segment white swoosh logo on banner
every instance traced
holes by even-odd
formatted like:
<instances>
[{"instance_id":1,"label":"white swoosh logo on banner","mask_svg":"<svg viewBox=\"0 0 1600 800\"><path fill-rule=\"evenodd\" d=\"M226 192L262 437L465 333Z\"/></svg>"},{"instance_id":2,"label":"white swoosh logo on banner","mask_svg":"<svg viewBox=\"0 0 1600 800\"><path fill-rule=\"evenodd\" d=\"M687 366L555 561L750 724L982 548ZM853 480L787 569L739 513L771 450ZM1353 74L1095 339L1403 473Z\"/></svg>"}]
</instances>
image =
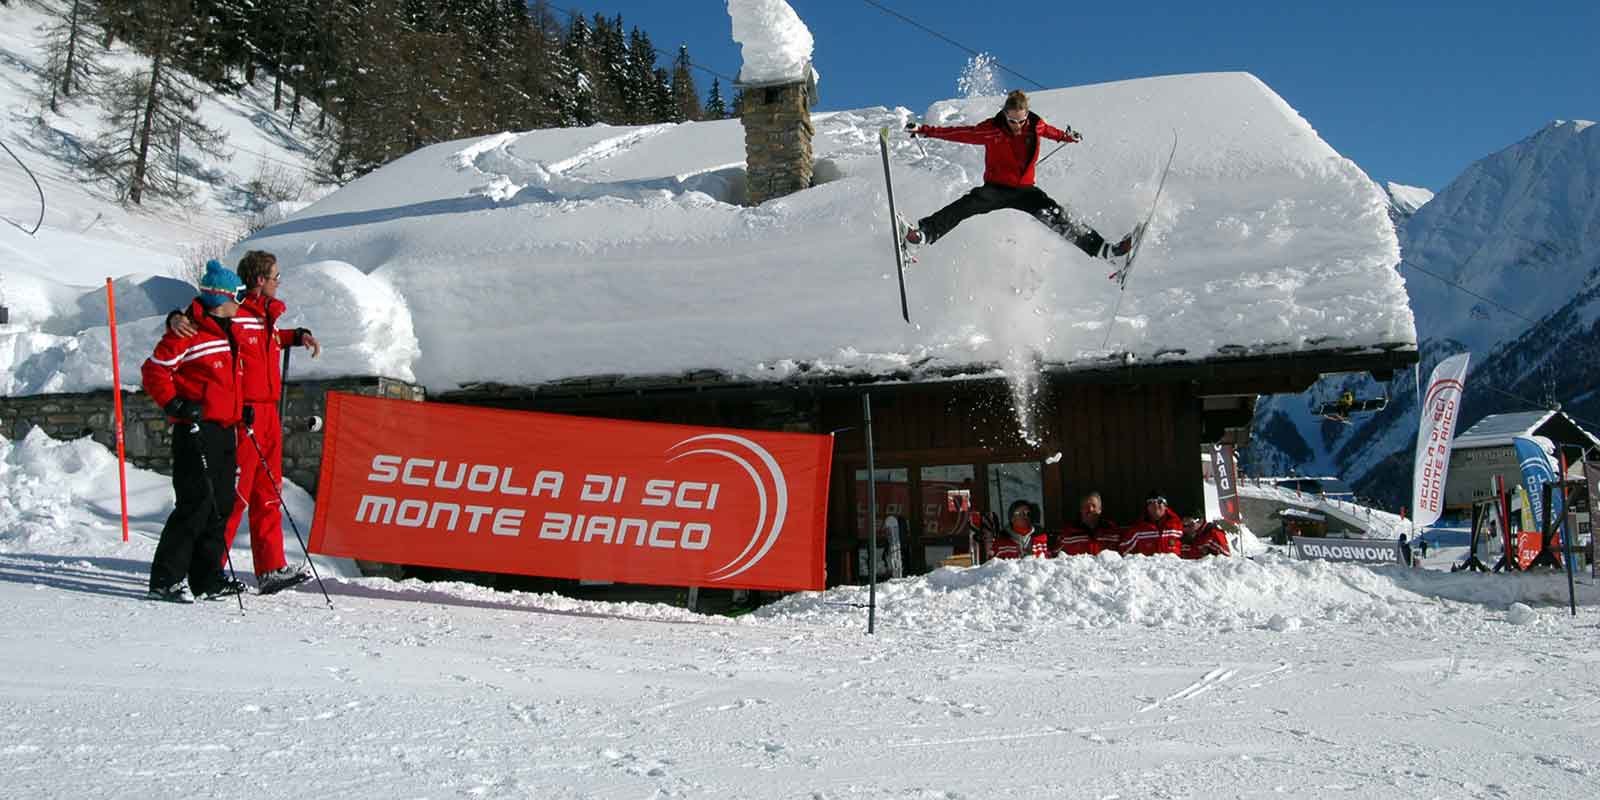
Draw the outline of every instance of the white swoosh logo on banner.
<instances>
[{"instance_id":1,"label":"white swoosh logo on banner","mask_svg":"<svg viewBox=\"0 0 1600 800\"><path fill-rule=\"evenodd\" d=\"M769 520L765 480L748 460L726 450L699 448L673 456L669 462L694 454L718 455L727 458L745 469L755 486L759 501L759 518L749 541L741 552L726 564L707 574L712 575L722 572L728 573L711 579L719 582L734 577L752 568L762 560L776 543L787 515L788 498L786 481L782 470L768 451L747 438L726 434L702 434L681 441L668 448L668 453L692 442L711 440L731 442L749 449L765 466L774 491L775 506L773 514ZM759 542L761 546L748 561L733 569L756 548Z\"/></svg>"}]
</instances>

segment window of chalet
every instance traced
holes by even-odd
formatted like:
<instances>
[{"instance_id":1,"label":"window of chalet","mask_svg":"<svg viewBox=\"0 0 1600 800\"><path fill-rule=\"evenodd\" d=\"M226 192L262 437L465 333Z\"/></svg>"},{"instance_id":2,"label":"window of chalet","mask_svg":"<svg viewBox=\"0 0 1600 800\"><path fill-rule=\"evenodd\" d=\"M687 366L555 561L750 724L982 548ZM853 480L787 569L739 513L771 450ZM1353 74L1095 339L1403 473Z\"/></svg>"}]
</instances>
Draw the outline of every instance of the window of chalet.
<instances>
[{"instance_id":1,"label":"window of chalet","mask_svg":"<svg viewBox=\"0 0 1600 800\"><path fill-rule=\"evenodd\" d=\"M1026 462L934 464L876 469L877 517L880 527L886 514L899 516L904 523L902 544L905 573L918 574L936 569L947 559L969 553L968 535L960 532L960 518L947 504L947 491L968 490L972 510L1003 516L1010 503L1023 498L1043 509L1044 465L1037 461ZM851 497L857 554L852 563L867 553L869 518L867 469L857 468L852 471Z\"/></svg>"},{"instance_id":2,"label":"window of chalet","mask_svg":"<svg viewBox=\"0 0 1600 800\"><path fill-rule=\"evenodd\" d=\"M988 479L988 509L1002 516L1002 524L1008 524L1008 520L1003 519L1010 505L1017 500L1027 500L1038 508L1041 518L1032 521L1037 525L1043 525L1043 465L1039 462L990 463L986 468Z\"/></svg>"},{"instance_id":3,"label":"window of chalet","mask_svg":"<svg viewBox=\"0 0 1600 800\"><path fill-rule=\"evenodd\" d=\"M969 552L968 536L956 533L960 530L960 515L947 504L948 492L966 490L974 505L978 502L974 489L976 467L970 464L925 466L919 469L919 527L921 547L913 547L916 571L923 572L938 568L945 559L957 554Z\"/></svg>"}]
</instances>

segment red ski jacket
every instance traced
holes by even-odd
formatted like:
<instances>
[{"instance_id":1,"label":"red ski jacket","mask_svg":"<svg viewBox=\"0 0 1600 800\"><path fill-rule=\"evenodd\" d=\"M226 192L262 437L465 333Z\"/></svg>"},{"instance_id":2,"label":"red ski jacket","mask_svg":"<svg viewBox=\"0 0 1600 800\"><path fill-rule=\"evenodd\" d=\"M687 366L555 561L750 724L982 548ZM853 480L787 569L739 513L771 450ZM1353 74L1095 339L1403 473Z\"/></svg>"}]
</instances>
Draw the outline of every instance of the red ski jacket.
<instances>
[{"instance_id":1,"label":"red ski jacket","mask_svg":"<svg viewBox=\"0 0 1600 800\"><path fill-rule=\"evenodd\" d=\"M142 386L160 408L164 408L175 398L180 397L201 403L201 419L229 427L240 421L242 406L243 361L236 356L236 346L231 336L216 319L206 313L197 298L187 311L199 329L193 336L183 337L167 330L141 369Z\"/></svg>"},{"instance_id":2,"label":"red ski jacket","mask_svg":"<svg viewBox=\"0 0 1600 800\"><path fill-rule=\"evenodd\" d=\"M1087 527L1079 520L1068 522L1061 532L1058 543L1058 553L1068 555L1094 555L1106 550L1115 551L1120 550L1121 540L1121 531L1115 523L1105 516L1101 516L1093 528Z\"/></svg>"},{"instance_id":3,"label":"red ski jacket","mask_svg":"<svg viewBox=\"0 0 1600 800\"><path fill-rule=\"evenodd\" d=\"M1020 534L1008 529L997 534L992 541L990 558L1007 559L1017 559L1025 555L1037 557L1047 557L1049 553L1048 534L1035 527L1030 534ZM1027 541L1027 549L1025 553L1020 540Z\"/></svg>"},{"instance_id":4,"label":"red ski jacket","mask_svg":"<svg viewBox=\"0 0 1600 800\"><path fill-rule=\"evenodd\" d=\"M1177 514L1169 508L1158 522L1150 522L1147 517L1123 530L1120 550L1125 555L1153 555L1165 553L1180 554L1182 546L1183 532L1183 521Z\"/></svg>"},{"instance_id":5,"label":"red ski jacket","mask_svg":"<svg viewBox=\"0 0 1600 800\"><path fill-rule=\"evenodd\" d=\"M1204 522L1191 532L1186 531L1183 538L1180 554L1185 559L1198 559L1209 555L1226 556L1231 554L1225 531L1214 522Z\"/></svg>"},{"instance_id":6,"label":"red ski jacket","mask_svg":"<svg viewBox=\"0 0 1600 800\"><path fill-rule=\"evenodd\" d=\"M282 348L295 346L299 341L299 329L279 330L275 324L287 308L282 302L259 293L248 295L233 319L234 333L244 371L243 398L246 403L276 403L280 397L282 376L280 365Z\"/></svg>"},{"instance_id":7,"label":"red ski jacket","mask_svg":"<svg viewBox=\"0 0 1600 800\"><path fill-rule=\"evenodd\" d=\"M983 182L1021 188L1032 187L1035 182L1035 166L1037 162L1039 137L1065 142L1076 142L1081 139L1074 133L1063 131L1048 124L1031 111L1028 121L1017 134L1012 133L1002 111L992 118L971 126L945 127L922 125L915 130L916 135L962 143L983 145L985 149L985 167Z\"/></svg>"}]
</instances>

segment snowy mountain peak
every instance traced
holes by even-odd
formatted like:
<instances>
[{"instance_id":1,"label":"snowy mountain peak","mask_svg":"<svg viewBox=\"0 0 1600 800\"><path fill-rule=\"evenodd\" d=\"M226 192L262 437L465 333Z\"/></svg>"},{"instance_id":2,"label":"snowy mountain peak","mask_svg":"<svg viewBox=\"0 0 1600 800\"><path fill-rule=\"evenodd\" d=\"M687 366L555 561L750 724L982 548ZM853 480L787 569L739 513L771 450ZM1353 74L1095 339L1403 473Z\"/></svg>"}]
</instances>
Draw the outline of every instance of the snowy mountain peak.
<instances>
[{"instance_id":1,"label":"snowy mountain peak","mask_svg":"<svg viewBox=\"0 0 1600 800\"><path fill-rule=\"evenodd\" d=\"M1408 217L1432 200L1435 194L1429 189L1392 182L1387 182L1384 187L1389 196L1391 202L1403 217Z\"/></svg>"},{"instance_id":2,"label":"snowy mountain peak","mask_svg":"<svg viewBox=\"0 0 1600 800\"><path fill-rule=\"evenodd\" d=\"M1455 340L1476 352L1485 352L1524 330L1530 322L1551 312L1569 300L1600 250L1600 197L1593 188L1600 183L1600 130L1585 122L1556 122L1472 165L1410 219L1405 232L1404 265L1417 268L1406 274L1421 337ZM1488 320L1469 312L1486 297L1496 301L1486 306ZM1467 290L1456 288L1424 272L1443 277Z\"/></svg>"}]
</instances>

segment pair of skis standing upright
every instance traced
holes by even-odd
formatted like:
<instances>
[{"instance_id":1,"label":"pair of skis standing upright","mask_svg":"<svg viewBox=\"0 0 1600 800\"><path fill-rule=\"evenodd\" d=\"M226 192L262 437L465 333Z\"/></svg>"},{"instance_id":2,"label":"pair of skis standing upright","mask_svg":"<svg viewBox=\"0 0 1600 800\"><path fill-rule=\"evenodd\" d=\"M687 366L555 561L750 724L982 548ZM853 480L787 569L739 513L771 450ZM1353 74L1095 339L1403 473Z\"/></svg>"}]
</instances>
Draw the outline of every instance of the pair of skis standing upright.
<instances>
[{"instance_id":1,"label":"pair of skis standing upright","mask_svg":"<svg viewBox=\"0 0 1600 800\"><path fill-rule=\"evenodd\" d=\"M896 208L889 158L889 127L881 127L879 136L880 152L882 157L890 216L894 223L892 233L902 316L909 324L909 313L904 274L907 261L916 261L910 252L907 235L913 228L898 212ZM1161 173L1156 191L1145 219L1135 227L1131 235L1131 246L1117 269L1107 277L1119 283L1119 291L1125 290L1126 284L1139 252L1145 235L1156 211L1161 193L1176 153L1177 137L1175 131L1173 144Z\"/></svg>"}]
</instances>

